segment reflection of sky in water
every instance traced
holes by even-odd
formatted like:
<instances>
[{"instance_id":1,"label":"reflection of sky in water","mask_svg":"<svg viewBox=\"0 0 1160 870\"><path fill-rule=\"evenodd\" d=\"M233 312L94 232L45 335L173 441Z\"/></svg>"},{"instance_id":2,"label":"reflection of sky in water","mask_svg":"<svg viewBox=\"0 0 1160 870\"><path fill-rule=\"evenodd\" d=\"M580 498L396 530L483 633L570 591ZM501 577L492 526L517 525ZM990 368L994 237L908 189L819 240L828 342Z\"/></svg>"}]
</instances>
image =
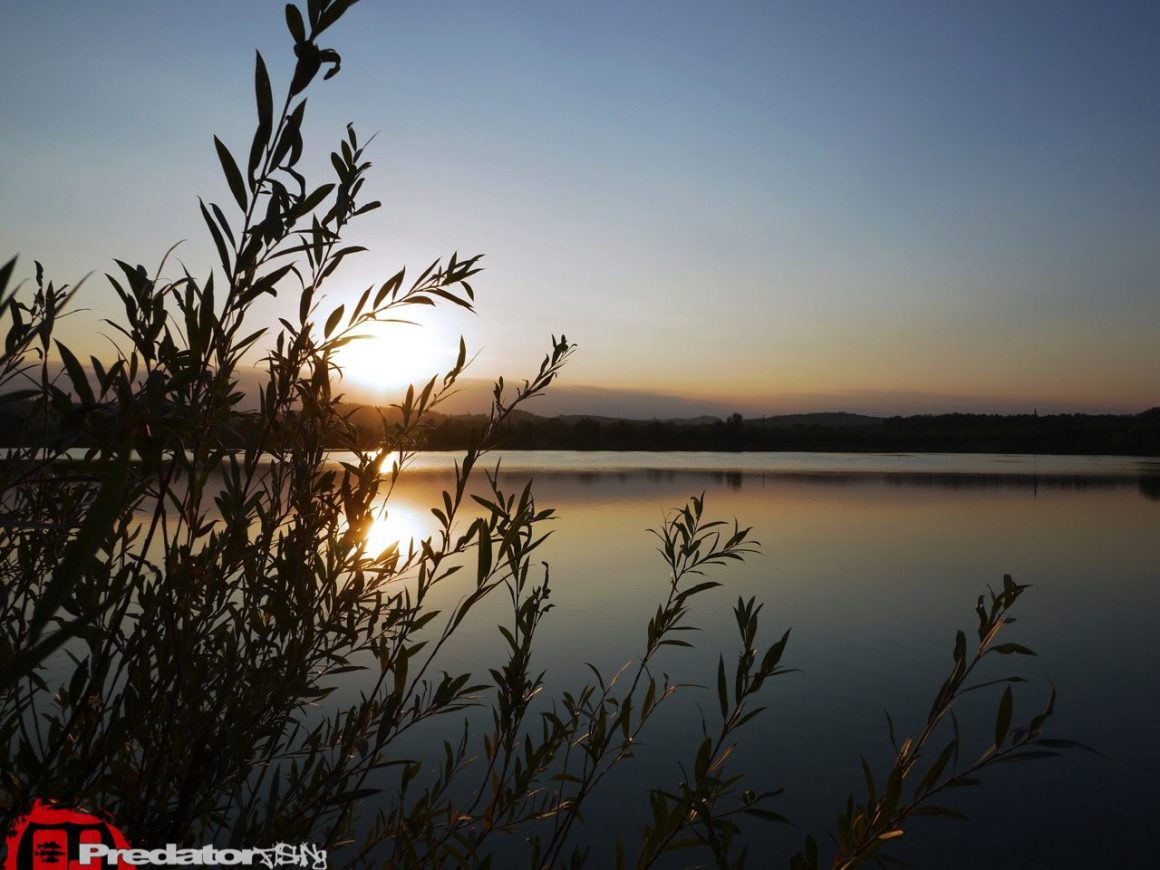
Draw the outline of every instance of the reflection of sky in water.
<instances>
[{"instance_id":1,"label":"reflection of sky in water","mask_svg":"<svg viewBox=\"0 0 1160 870\"><path fill-rule=\"evenodd\" d=\"M991 677L1016 669L1033 681L1016 693L1016 720L1040 709L1050 679L1060 690L1053 733L1099 746L1107 759L1073 756L994 772L981 790L960 789L948 802L973 818L963 826L922 819L913 827L902 855L918 867L1098 866L1102 847L1126 857L1143 844L1148 808L1160 807L1155 722L1160 713L1152 663L1154 616L1160 612L1160 544L1157 505L1135 460L1062 457L1012 457L816 458L787 469L784 456L762 468L759 456L700 455L699 471L683 471L675 454L649 455L646 468L630 456L617 469L604 457L569 453L505 459L501 483L514 490L534 471L538 506L556 508L558 518L539 558L550 562L555 608L545 619L533 667L548 670L548 696L588 680L587 660L610 674L641 649L646 624L664 590L664 568L646 531L689 495L705 492L708 513L751 525L766 555L712 575L726 584L696 601L697 653L673 650L657 664L682 680L711 685L716 658L736 655L732 603L753 594L765 603L761 624L767 643L793 626L786 664L804 671L771 684L767 712L748 727L736 769L752 773L754 787L786 785L783 809L805 828L822 833L852 788L860 788L859 751L881 767L889 758L882 709L890 709L900 730L917 728L948 668L955 629L972 629L976 596L1007 573L1033 586L1021 601L1009 637L1037 650L1038 659L997 659ZM676 758L695 749L702 704L711 718L712 698L691 689L671 701L671 718L645 738L637 774L649 785L677 781ZM440 668L483 671L503 650L495 624L511 620L498 596L466 623ZM433 462L403 474L390 511L408 535L408 516L435 523L428 511L452 479ZM618 826L647 806L647 793L631 774L609 780L612 791L590 811L592 830ZM983 698L961 716L975 748L992 727L996 698ZM762 841L781 852L800 845L800 831L761 828ZM444 603L460 598L470 580L457 577L439 594ZM457 736L462 719L437 734L439 739Z\"/></svg>"},{"instance_id":2,"label":"reflection of sky in water","mask_svg":"<svg viewBox=\"0 0 1160 870\"><path fill-rule=\"evenodd\" d=\"M860 788L859 752L881 768L889 757L882 710L889 709L899 729L916 730L948 668L955 629L972 629L975 597L1005 573L1033 586L1021 601L1009 637L1038 651L1035 659L999 659L989 676L1018 671L1033 681L1016 693L1016 721L1039 709L1049 680L1060 691L1053 733L1097 746L1107 758L1074 756L992 772L981 790L960 789L947 802L972 818L960 826L923 819L909 831L901 855L918 867L1130 866L1160 799L1154 636L1160 605L1160 478L1155 461L1107 457L886 456L829 454L604 454L543 452L502 455L501 486L515 492L534 476L537 505L556 509L551 536L533 560L533 577L542 577L541 559L550 563L554 608L543 623L532 668L547 670L547 699L591 679L585 661L610 674L639 652L648 620L665 590L664 570L647 530L693 494L705 493L708 514L752 526L765 555L710 575L726 585L694 601L697 652L668 650L655 669L682 681L712 686L717 655L737 655L732 606L740 595L761 600L764 643L793 628L785 665L803 670L769 685L767 712L747 727L735 769L752 775L754 787L786 786L786 796L778 806L806 831L824 832L851 789ZM669 701L669 716L644 737L637 765L609 778L604 798L588 809L591 831L622 828L648 806L644 784L674 784L698 739L702 706L710 718L716 702L692 688ZM452 453L419 456L401 475L385 517L372 524L368 552L415 543L439 527L430 510L452 484ZM484 672L500 663L504 645L495 627L512 619L500 589L463 624L434 670ZM465 570L440 583L430 602L446 615L474 584L473 552ZM422 731L424 743L399 748L420 755L461 734L462 718L449 717ZM992 728L996 698L962 710L962 724L976 742ZM800 846L801 830L760 828L755 846L782 854ZM348 674L332 699L358 697L362 674ZM468 496L456 530L463 531L481 509ZM481 472L473 492L486 489ZM495 454L479 468L494 469Z\"/></svg>"}]
</instances>

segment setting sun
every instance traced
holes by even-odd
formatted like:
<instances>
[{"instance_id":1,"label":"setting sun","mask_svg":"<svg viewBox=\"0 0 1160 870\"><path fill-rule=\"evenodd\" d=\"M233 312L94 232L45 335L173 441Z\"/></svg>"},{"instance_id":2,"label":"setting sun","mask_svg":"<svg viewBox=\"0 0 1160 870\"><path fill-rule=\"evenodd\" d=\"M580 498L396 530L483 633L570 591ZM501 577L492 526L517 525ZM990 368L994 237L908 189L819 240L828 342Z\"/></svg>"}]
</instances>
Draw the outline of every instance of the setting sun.
<instances>
[{"instance_id":1,"label":"setting sun","mask_svg":"<svg viewBox=\"0 0 1160 870\"><path fill-rule=\"evenodd\" d=\"M393 322L368 324L358 330L361 336L339 350L338 361L345 382L385 399L410 384L423 383L436 373L444 372L453 365L458 342L448 339L437 325Z\"/></svg>"}]
</instances>

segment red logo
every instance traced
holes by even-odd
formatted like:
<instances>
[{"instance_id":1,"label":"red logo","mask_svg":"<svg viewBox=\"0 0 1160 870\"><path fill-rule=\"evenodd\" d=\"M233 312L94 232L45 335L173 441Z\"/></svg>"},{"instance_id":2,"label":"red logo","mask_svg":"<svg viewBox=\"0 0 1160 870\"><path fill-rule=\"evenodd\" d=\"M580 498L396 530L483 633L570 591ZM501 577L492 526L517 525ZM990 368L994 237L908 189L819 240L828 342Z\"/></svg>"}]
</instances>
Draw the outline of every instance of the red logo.
<instances>
[{"instance_id":1,"label":"red logo","mask_svg":"<svg viewBox=\"0 0 1160 870\"><path fill-rule=\"evenodd\" d=\"M129 849L128 842L118 829L97 816L70 809L58 808L37 800L28 814L18 819L7 836L7 855L3 866L5 870L110 870L126 870L130 865L110 859L97 859L88 864L79 864L81 844L101 844L113 849Z\"/></svg>"}]
</instances>

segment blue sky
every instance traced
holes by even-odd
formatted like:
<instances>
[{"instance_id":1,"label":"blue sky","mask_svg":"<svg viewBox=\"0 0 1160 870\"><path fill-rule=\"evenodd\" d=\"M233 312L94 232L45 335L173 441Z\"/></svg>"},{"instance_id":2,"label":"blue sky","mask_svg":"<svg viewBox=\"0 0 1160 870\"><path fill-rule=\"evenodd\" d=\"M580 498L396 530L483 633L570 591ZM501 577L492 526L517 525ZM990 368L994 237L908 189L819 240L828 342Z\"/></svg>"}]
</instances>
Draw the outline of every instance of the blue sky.
<instances>
[{"instance_id":1,"label":"blue sky","mask_svg":"<svg viewBox=\"0 0 1160 870\"><path fill-rule=\"evenodd\" d=\"M537 363L550 334L564 332L581 346L564 385L638 391L643 415L665 412L647 396L670 394L753 413L844 409L883 413L946 410L1140 410L1160 402L1160 8L1153 3L388 3L364 0L323 40L344 54L343 74L311 92L307 135L319 173L348 120L366 136L377 131L369 189L386 204L352 233L372 250L336 276L330 298L342 302L404 263L417 267L451 251L487 254L476 318L438 311L420 336L432 348L453 348L459 332L480 352L475 374L521 376ZM24 275L37 257L59 281L108 270L112 256L153 265L173 241L190 269L204 274L210 261L195 196L229 202L212 153L214 132L239 152L249 136L253 50L261 49L277 82L291 57L279 3L53 2L6 3L0 41L8 72L0 98L0 223L5 250L21 253ZM96 275L65 333L73 343L90 342L109 295Z\"/></svg>"}]
</instances>

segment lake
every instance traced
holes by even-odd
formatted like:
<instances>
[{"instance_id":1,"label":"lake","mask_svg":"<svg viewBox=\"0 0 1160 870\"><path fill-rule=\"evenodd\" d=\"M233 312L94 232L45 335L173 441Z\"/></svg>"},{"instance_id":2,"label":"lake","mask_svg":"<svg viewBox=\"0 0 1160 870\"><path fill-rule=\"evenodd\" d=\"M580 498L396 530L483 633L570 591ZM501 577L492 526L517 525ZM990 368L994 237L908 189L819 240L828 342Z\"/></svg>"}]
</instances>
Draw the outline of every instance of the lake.
<instances>
[{"instance_id":1,"label":"lake","mask_svg":"<svg viewBox=\"0 0 1160 870\"><path fill-rule=\"evenodd\" d=\"M1015 688L1015 723L1041 710L1052 682L1059 696L1047 735L1076 739L1099 749L1101 758L1084 753L984 771L982 787L956 790L946 802L971 820L915 819L893 853L920 868L1136 866L1154 854L1150 827L1160 806L1156 624L1160 611L1160 462L1151 459L980 455L589 453L547 452L493 453L507 487L534 477L537 506L557 509L554 532L539 556L551 565L554 608L541 627L537 666L548 671L547 697L591 679L585 661L610 674L642 648L647 621L666 590L665 568L646 529L660 525L667 511L704 492L707 514L751 526L764 554L710 575L725 585L694 600L695 650L671 650L660 666L679 681L713 685L718 653L735 661L737 639L731 607L741 595L763 601L761 648L793 628L784 664L801 670L766 684L766 712L746 726L731 765L756 789L785 787L769 807L789 816L797 827L749 825L754 855L789 855L811 831L821 843L851 790L862 800L861 752L884 779L891 757L883 711L890 711L900 736L920 732L934 694L950 669L954 634L960 627L974 639L976 598L1008 574L1029 585L1004 636L1035 649L1037 658L991 656L990 677L1019 672L1031 682ZM689 687L673 700L662 725L647 733L638 759L604 784L606 790L588 814L593 866L606 866L612 829L638 831L650 785L675 786L696 749L702 707L711 725L717 706L714 692ZM427 511L450 476L451 454L426 454L402 475L383 540L420 534L435 525ZM987 747L1000 691L972 693L962 711L965 762ZM475 619L449 653L451 664L499 659L498 612Z\"/></svg>"}]
</instances>

